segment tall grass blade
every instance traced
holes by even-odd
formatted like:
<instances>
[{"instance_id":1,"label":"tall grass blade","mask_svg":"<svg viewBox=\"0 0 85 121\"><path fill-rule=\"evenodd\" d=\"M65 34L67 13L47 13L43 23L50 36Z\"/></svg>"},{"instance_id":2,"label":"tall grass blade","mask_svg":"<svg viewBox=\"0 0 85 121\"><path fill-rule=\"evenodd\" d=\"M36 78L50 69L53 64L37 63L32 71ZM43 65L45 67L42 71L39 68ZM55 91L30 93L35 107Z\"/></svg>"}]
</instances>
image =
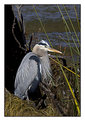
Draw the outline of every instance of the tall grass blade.
<instances>
[{"instance_id":1,"label":"tall grass blade","mask_svg":"<svg viewBox=\"0 0 85 121\"><path fill-rule=\"evenodd\" d=\"M65 19L65 17L64 17L62 12L59 6L57 5L58 8L62 16L64 22L70 34L71 34L70 28L69 27ZM72 37L73 41L78 52L80 54L79 50L76 43L75 42L73 36Z\"/></svg>"},{"instance_id":2,"label":"tall grass blade","mask_svg":"<svg viewBox=\"0 0 85 121\"><path fill-rule=\"evenodd\" d=\"M77 21L79 29L80 31L80 25L79 20L76 9L75 5L74 4L74 8L76 15Z\"/></svg>"},{"instance_id":3,"label":"tall grass blade","mask_svg":"<svg viewBox=\"0 0 85 121\"><path fill-rule=\"evenodd\" d=\"M46 32L42 22L39 16L38 15L38 14L34 5L33 6L33 7L38 18L41 25L46 36L49 41L49 42L52 48L52 46L51 42Z\"/></svg>"},{"instance_id":4,"label":"tall grass blade","mask_svg":"<svg viewBox=\"0 0 85 121\"><path fill-rule=\"evenodd\" d=\"M72 27L77 39L77 40L80 45L79 39L76 32L73 24L67 11L65 6L63 4L63 6L68 17Z\"/></svg>"},{"instance_id":5,"label":"tall grass blade","mask_svg":"<svg viewBox=\"0 0 85 121\"><path fill-rule=\"evenodd\" d=\"M73 51L72 53L71 45L69 44L71 55L74 65L74 69L77 74L77 70L76 68L73 56ZM78 82L78 78L76 74L76 81L75 79L76 85L75 84L76 88L80 86L78 85L79 83ZM67 39L68 37L68 42L70 43L67 31L67 30L66 28ZM79 87L78 89L79 92Z\"/></svg>"}]
</instances>

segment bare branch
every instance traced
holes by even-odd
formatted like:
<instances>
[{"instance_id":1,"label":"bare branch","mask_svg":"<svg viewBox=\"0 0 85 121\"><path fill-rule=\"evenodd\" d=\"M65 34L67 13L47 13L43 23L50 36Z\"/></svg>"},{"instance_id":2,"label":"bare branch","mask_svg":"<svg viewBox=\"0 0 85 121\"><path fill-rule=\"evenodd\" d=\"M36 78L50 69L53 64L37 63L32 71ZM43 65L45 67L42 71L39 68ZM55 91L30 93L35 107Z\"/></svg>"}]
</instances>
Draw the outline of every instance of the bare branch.
<instances>
[{"instance_id":1,"label":"bare branch","mask_svg":"<svg viewBox=\"0 0 85 121\"><path fill-rule=\"evenodd\" d=\"M14 37L14 38L18 44L20 49L23 49L21 50L26 51L25 48L23 48L18 40L15 35L14 31L16 23L15 22L15 16L14 18L12 28L12 33Z\"/></svg>"}]
</instances>

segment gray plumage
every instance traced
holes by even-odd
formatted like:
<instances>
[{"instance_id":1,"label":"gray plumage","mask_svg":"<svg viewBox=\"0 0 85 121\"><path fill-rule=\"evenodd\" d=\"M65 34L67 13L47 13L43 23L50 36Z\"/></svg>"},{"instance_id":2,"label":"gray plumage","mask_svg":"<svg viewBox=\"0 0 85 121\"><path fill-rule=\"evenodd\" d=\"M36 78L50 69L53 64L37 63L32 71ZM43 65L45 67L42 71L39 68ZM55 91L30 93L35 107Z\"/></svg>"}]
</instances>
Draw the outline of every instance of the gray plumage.
<instances>
[{"instance_id":1,"label":"gray plumage","mask_svg":"<svg viewBox=\"0 0 85 121\"><path fill-rule=\"evenodd\" d=\"M55 50L51 50L49 44L43 40L41 41L37 44L34 46L33 51L28 53L29 54L26 54L21 63L18 69L15 80L15 89L14 94L20 98L22 99L26 98L29 99L28 92L28 91L30 92L34 92L38 86L40 81L42 81L46 79L47 81L47 78L51 76L51 73L50 64L47 51L52 51L52 52ZM58 51L58 52L62 53L59 51Z\"/></svg>"},{"instance_id":2,"label":"gray plumage","mask_svg":"<svg viewBox=\"0 0 85 121\"><path fill-rule=\"evenodd\" d=\"M28 98L28 91L33 92L35 91L39 83L42 79L43 76L43 79L47 79L47 76L51 75L50 74L50 69L51 71L50 66L49 59L46 51L44 57L43 56L39 57L40 56L34 53L35 52L31 52L27 54L23 59L19 67L16 75L15 84L15 95L22 99L27 98Z\"/></svg>"}]
</instances>

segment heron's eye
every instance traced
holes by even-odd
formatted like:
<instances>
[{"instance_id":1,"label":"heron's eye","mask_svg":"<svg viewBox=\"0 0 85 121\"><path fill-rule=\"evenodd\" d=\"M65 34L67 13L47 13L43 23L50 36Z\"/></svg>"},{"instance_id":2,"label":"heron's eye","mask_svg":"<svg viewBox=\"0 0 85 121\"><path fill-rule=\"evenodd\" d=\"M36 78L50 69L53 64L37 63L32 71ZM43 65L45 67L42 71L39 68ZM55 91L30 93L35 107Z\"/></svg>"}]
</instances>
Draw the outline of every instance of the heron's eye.
<instances>
[{"instance_id":1,"label":"heron's eye","mask_svg":"<svg viewBox=\"0 0 85 121\"><path fill-rule=\"evenodd\" d=\"M47 45L44 46L47 47Z\"/></svg>"}]
</instances>

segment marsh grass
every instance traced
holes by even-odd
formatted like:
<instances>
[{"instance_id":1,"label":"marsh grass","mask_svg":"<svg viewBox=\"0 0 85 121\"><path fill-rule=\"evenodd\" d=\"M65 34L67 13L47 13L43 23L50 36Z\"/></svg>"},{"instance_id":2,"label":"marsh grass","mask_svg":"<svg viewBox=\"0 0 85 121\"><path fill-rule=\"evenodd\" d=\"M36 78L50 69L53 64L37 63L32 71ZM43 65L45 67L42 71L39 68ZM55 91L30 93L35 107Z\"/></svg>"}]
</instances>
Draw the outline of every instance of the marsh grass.
<instances>
[{"instance_id":1,"label":"marsh grass","mask_svg":"<svg viewBox=\"0 0 85 121\"><path fill-rule=\"evenodd\" d=\"M71 34L70 29L65 19L61 10L59 6L58 7L58 8L63 18L63 20L65 23L66 27L65 27L68 40L69 44L70 43L69 38L67 31L67 28ZM68 17L74 32L76 36L76 38L80 46L80 44L79 39L75 30L74 25L73 25L68 13L64 5L63 6ZM76 75L75 84L74 90L77 90L75 92L74 92L75 94L76 92L77 91L78 91L80 95L80 91L79 86L80 85L78 76L76 74L75 77ZM76 67L75 64L73 56L73 51L70 44L69 45L71 54L74 66L75 73L77 74L77 71L78 63ZM77 50L78 55L80 52L75 42L73 36L72 38ZM78 110L78 115L80 115L80 110L78 106L78 104L79 103L75 102L77 110ZM77 21L78 23L78 27L79 25L79 23L77 14L75 6L74 6L76 14ZM72 94L73 92L71 90L71 92ZM76 101L78 100L73 99ZM74 108L73 108L74 110L76 109ZM74 97L74 96L73 95L73 97ZM79 95L79 97L80 97L80 96ZM74 112L75 114L75 111Z\"/></svg>"},{"instance_id":2,"label":"marsh grass","mask_svg":"<svg viewBox=\"0 0 85 121\"><path fill-rule=\"evenodd\" d=\"M72 27L75 34L78 42L80 46L80 44L79 39L76 32L73 24L67 11L64 5L63 6L68 17ZM77 16L77 14L75 15ZM77 17L77 18L78 18L79 17Z\"/></svg>"},{"instance_id":3,"label":"marsh grass","mask_svg":"<svg viewBox=\"0 0 85 121\"><path fill-rule=\"evenodd\" d=\"M62 18L70 34L71 34L71 32L67 22L66 21L62 12L58 4L57 6L58 8L60 13L61 13ZM71 35L72 36L72 40L73 40L75 46L78 53L79 54L80 54L79 50L73 36ZM71 24L73 28L73 25L70 19L70 16L69 19L71 23ZM66 10L66 12L67 12L67 11Z\"/></svg>"}]
</instances>

